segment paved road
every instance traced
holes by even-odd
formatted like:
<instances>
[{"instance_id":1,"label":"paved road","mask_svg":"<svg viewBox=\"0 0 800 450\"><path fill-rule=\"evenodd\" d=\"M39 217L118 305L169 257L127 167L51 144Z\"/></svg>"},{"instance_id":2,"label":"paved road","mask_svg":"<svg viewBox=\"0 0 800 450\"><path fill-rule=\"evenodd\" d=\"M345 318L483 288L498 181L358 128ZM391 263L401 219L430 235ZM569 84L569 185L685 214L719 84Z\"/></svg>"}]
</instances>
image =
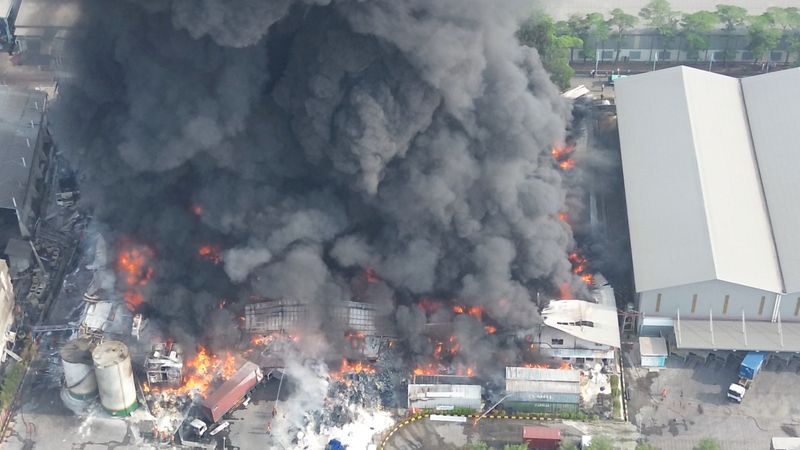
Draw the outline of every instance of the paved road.
<instances>
[{"instance_id":1,"label":"paved road","mask_svg":"<svg viewBox=\"0 0 800 450\"><path fill-rule=\"evenodd\" d=\"M585 14L589 12L600 12L607 14L615 8L620 8L630 14L637 14L639 10L647 4L650 0L608 0L601 2L594 0L537 0L535 3L546 12L558 20L566 19L572 14ZM759 14L765 11L767 7L774 6L782 7L797 6L797 0L730 0L726 1L714 0L670 0L673 10L685 12L692 12L700 10L714 10L716 4L725 3L744 7L752 14Z\"/></svg>"},{"instance_id":2,"label":"paved road","mask_svg":"<svg viewBox=\"0 0 800 450\"><path fill-rule=\"evenodd\" d=\"M403 450L446 449L460 448L467 444L482 441L495 448L501 448L506 444L522 443L521 430L525 425L543 426L559 428L562 432L562 440L578 443L582 434L613 436L618 449L633 449L639 436L635 428L628 423L602 422L587 423L567 421L547 422L507 419L494 419L484 418L474 427L471 421L465 424L459 423L437 422L426 419L419 420L404 427L393 434L385 446L385 450Z\"/></svg>"}]
</instances>

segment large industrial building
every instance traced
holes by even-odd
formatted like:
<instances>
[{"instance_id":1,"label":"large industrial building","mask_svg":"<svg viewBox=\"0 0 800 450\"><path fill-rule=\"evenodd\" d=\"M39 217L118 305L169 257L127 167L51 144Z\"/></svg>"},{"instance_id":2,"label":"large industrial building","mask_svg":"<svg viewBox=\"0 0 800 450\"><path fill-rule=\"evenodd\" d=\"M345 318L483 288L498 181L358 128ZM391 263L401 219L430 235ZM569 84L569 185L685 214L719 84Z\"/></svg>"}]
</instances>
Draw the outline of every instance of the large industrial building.
<instances>
[{"instance_id":1,"label":"large industrial building","mask_svg":"<svg viewBox=\"0 0 800 450\"><path fill-rule=\"evenodd\" d=\"M581 396L580 382L581 378L580 371L571 369L558 369L515 367L506 367L506 396L503 403L505 407L514 411L527 412L548 413L577 412L580 404Z\"/></svg>"},{"instance_id":2,"label":"large industrial building","mask_svg":"<svg viewBox=\"0 0 800 450\"><path fill-rule=\"evenodd\" d=\"M12 273L24 269L28 265L31 252L29 244L21 241L30 239L35 231L36 223L43 208L47 184L46 179L53 151L53 144L47 128L47 95L39 91L0 86L0 256L5 256L10 262Z\"/></svg>"},{"instance_id":3,"label":"large industrial building","mask_svg":"<svg viewBox=\"0 0 800 450\"><path fill-rule=\"evenodd\" d=\"M739 79L682 66L619 79L615 89L635 284L638 295L639 332L646 335L671 334L678 349L800 351L800 221L798 172L800 156L795 130L800 120L800 68Z\"/></svg>"}]
</instances>

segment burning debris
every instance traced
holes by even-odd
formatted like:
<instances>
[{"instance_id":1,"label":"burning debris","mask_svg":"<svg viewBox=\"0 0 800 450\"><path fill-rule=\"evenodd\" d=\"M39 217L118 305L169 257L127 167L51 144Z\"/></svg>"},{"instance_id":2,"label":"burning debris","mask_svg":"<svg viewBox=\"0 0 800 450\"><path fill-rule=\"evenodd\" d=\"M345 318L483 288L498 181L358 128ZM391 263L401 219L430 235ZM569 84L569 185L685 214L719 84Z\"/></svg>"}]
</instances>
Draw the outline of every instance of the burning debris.
<instances>
[{"instance_id":1,"label":"burning debris","mask_svg":"<svg viewBox=\"0 0 800 450\"><path fill-rule=\"evenodd\" d=\"M182 343L185 356L165 346L152 349L145 364L146 394L158 404L215 398L215 386L238 380L237 369L250 364L287 375L305 388L282 405L285 421L272 423L271 438L288 446L365 416L363 411L398 405L396 391L408 377L445 374L489 379L504 365L531 362L531 343L519 336L541 321L538 299L564 285L572 298L586 295L586 261L568 257L574 246L565 177L575 174L574 146L552 147L552 142L564 142L570 106L559 96L534 51L519 45L514 31L527 6L516 0L497 5L476 0L340 2L299 1L234 3L212 0L199 5L181 0L157 0L147 3L87 0L78 48L76 84L64 83L56 110L66 152L85 163L83 193L116 244L116 287L128 308L149 324L147 333ZM82 133L86 126L102 133Z\"/></svg>"},{"instance_id":2,"label":"burning debris","mask_svg":"<svg viewBox=\"0 0 800 450\"><path fill-rule=\"evenodd\" d=\"M150 355L145 361L144 367L148 385L154 385L175 387L180 386L183 382L183 352L179 345L170 342L154 344Z\"/></svg>"}]
</instances>

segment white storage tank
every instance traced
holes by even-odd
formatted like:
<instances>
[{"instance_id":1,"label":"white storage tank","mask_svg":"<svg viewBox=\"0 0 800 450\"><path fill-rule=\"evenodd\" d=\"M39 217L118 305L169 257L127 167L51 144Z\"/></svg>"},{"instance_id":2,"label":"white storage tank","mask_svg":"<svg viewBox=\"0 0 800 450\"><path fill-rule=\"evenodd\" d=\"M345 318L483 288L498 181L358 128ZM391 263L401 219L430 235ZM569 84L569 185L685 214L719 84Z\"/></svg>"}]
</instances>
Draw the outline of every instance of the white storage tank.
<instances>
[{"instance_id":1,"label":"white storage tank","mask_svg":"<svg viewBox=\"0 0 800 450\"><path fill-rule=\"evenodd\" d=\"M91 344L88 340L76 339L68 342L61 348L60 353L64 372L65 386L67 392L73 399L80 400L88 400L98 396L98 390L97 383L92 363Z\"/></svg>"},{"instance_id":2,"label":"white storage tank","mask_svg":"<svg viewBox=\"0 0 800 450\"><path fill-rule=\"evenodd\" d=\"M138 405L131 362L128 349L124 343L117 341L106 341L96 346L92 353L101 403L104 408L113 415L129 415Z\"/></svg>"}]
</instances>

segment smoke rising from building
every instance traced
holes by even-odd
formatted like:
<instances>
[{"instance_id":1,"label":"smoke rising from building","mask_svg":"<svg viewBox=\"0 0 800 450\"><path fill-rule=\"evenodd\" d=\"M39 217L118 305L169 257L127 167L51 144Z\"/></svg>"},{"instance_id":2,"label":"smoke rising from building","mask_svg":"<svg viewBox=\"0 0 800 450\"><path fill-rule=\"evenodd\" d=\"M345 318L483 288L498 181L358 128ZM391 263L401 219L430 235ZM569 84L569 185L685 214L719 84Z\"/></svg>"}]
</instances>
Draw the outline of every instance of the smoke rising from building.
<instances>
[{"instance_id":1,"label":"smoke rising from building","mask_svg":"<svg viewBox=\"0 0 800 450\"><path fill-rule=\"evenodd\" d=\"M423 296L483 307L487 320L509 329L524 327L539 319L531 293L569 283L577 294L583 287L566 257L574 243L569 226L558 219L567 198L561 174L550 157L551 144L562 141L570 110L548 78L535 50L518 45L514 32L529 12L524 1L438 0L370 1L154 0L86 0L76 52L76 77L63 85L53 118L63 146L83 175L81 188L97 219L113 231L109 241L124 238L153 248L153 280L141 290L145 309L179 338L190 336L226 341L233 315L218 311L219 300L226 297L233 307L251 298L288 298L311 302L319 310L306 321L310 330L322 329L330 302L355 298L379 304L385 314L394 316L411 354L431 350L416 340L425 318L413 304ZM482 326L465 315L455 325L466 358L479 365L499 339L481 334ZM312 357L326 354L325 338L302 348Z\"/></svg>"}]
</instances>

